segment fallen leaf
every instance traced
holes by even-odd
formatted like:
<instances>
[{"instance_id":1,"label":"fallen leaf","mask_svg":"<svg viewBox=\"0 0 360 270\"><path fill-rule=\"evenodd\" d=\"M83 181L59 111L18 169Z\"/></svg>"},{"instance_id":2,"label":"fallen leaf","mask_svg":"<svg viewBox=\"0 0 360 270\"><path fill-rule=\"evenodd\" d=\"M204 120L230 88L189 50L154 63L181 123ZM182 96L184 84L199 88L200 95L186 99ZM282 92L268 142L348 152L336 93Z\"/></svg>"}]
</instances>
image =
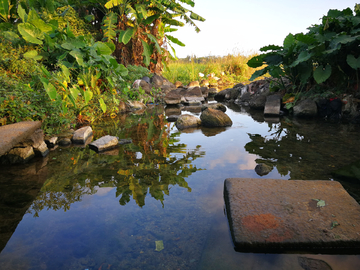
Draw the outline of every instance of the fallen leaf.
<instances>
[{"instance_id":1,"label":"fallen leaf","mask_svg":"<svg viewBox=\"0 0 360 270\"><path fill-rule=\"evenodd\" d=\"M155 241L156 247L155 251L156 249L156 251L160 251L164 249L163 241L161 240L157 241Z\"/></svg>"}]
</instances>

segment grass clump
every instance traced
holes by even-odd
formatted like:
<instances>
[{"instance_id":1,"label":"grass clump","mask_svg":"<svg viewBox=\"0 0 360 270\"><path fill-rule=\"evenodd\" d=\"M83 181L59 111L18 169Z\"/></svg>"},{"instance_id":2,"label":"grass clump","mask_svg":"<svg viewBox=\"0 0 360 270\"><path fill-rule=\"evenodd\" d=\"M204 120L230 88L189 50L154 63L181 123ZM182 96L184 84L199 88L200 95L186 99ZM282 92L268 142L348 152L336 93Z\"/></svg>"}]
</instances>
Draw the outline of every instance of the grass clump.
<instances>
[{"instance_id":1,"label":"grass clump","mask_svg":"<svg viewBox=\"0 0 360 270\"><path fill-rule=\"evenodd\" d=\"M235 53L224 56L213 56L201 57L191 56L173 61L168 64L168 69L163 74L169 81L174 82L179 81L185 84L187 84L192 81L202 81L207 75L211 74L221 79L222 84L226 84L247 83L252 75L257 69L251 68L247 65L248 60L257 55L254 53L247 55L239 53ZM200 73L206 76L201 78Z\"/></svg>"}]
</instances>

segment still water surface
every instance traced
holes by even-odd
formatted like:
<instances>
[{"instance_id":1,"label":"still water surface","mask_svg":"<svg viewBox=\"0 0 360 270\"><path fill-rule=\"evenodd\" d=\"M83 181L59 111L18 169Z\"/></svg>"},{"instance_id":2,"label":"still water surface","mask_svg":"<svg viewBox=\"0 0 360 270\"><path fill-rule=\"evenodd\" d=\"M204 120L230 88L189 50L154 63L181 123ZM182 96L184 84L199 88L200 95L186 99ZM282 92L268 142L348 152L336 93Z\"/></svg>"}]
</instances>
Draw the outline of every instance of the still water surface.
<instances>
[{"instance_id":1,"label":"still water surface","mask_svg":"<svg viewBox=\"0 0 360 270\"><path fill-rule=\"evenodd\" d=\"M124 116L95 126L95 139L106 134L132 139L133 143L123 145L107 154L97 154L88 148L56 148L45 161L11 170L2 167L1 194L1 233L2 241L8 237L0 254L0 269L219 269L359 269L360 255L272 254L239 253L234 251L224 210L223 187L225 178L233 177L273 178L288 180L302 179L339 180L351 195L360 202L360 183L334 178L331 172L360 159L359 127L320 121L303 121L292 119L264 119L261 113L251 112L230 104L227 113L233 121L233 127L218 129L196 129L179 132L172 123L166 123L161 108L141 115ZM273 170L266 176L258 176L253 169L260 162L273 166ZM196 109L193 114L200 115Z\"/></svg>"}]
</instances>

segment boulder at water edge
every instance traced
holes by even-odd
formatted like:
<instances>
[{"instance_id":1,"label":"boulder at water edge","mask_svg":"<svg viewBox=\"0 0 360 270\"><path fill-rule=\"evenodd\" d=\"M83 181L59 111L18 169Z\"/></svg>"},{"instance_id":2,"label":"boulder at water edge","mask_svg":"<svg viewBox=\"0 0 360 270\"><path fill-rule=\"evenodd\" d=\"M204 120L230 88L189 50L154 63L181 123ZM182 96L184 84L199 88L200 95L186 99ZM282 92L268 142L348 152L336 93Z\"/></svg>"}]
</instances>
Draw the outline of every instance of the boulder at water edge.
<instances>
[{"instance_id":1,"label":"boulder at water edge","mask_svg":"<svg viewBox=\"0 0 360 270\"><path fill-rule=\"evenodd\" d=\"M317 107L316 102L310 99L306 99L301 101L293 107L293 110L294 116L299 117L304 117L306 118L313 117L317 116Z\"/></svg>"},{"instance_id":2,"label":"boulder at water edge","mask_svg":"<svg viewBox=\"0 0 360 270\"><path fill-rule=\"evenodd\" d=\"M197 127L201 125L201 120L195 116L188 114L183 114L185 115L181 115L177 120L175 124L176 126L179 130L188 128Z\"/></svg>"},{"instance_id":3,"label":"boulder at water edge","mask_svg":"<svg viewBox=\"0 0 360 270\"><path fill-rule=\"evenodd\" d=\"M206 108L208 109L203 110L201 115L200 118L202 126L209 127L220 127L231 126L232 122L228 115L226 115L223 111L210 108Z\"/></svg>"}]
</instances>

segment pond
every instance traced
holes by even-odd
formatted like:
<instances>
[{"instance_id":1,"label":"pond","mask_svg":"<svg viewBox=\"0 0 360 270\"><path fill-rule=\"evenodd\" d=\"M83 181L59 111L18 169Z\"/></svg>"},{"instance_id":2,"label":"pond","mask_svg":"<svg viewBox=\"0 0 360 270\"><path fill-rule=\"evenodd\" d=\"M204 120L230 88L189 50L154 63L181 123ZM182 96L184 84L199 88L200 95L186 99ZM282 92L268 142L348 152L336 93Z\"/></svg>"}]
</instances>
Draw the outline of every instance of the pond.
<instances>
[{"instance_id":1,"label":"pond","mask_svg":"<svg viewBox=\"0 0 360 270\"><path fill-rule=\"evenodd\" d=\"M359 127L348 124L333 123L320 120L303 120L287 118L265 120L262 113L228 104L227 113L233 121L233 127L215 129L203 128L187 130L179 132L173 123L167 123L163 107L157 107L142 114L124 115L93 126L95 139L107 134L132 141L104 154L98 154L86 147L57 148L46 158L30 164L11 168L1 167L0 224L0 269L199 269L359 269L360 255L278 254L239 253L234 250L227 219L224 213L223 187L225 178L236 177L267 178L290 180L338 180L355 199L360 203L360 182L334 178L332 172L360 159ZM257 175L253 168L261 162L273 167L271 172L264 176ZM189 108L182 113L200 114L199 108ZM167 109L165 114L173 114L176 109Z\"/></svg>"}]
</instances>

